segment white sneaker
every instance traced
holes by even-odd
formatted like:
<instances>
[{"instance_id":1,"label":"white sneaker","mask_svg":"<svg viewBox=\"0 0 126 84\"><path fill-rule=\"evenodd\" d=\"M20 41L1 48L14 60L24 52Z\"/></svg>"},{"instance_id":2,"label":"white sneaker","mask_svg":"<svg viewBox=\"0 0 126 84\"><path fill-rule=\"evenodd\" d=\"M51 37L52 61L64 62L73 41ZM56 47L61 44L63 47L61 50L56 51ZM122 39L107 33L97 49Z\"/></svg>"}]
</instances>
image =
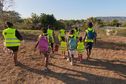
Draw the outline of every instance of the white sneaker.
<instances>
[{"instance_id":1,"label":"white sneaker","mask_svg":"<svg viewBox=\"0 0 126 84\"><path fill-rule=\"evenodd\" d=\"M68 57L67 60L68 61L70 61Z\"/></svg>"},{"instance_id":2,"label":"white sneaker","mask_svg":"<svg viewBox=\"0 0 126 84\"><path fill-rule=\"evenodd\" d=\"M74 65L73 62L71 62L69 63L73 66Z\"/></svg>"}]
</instances>

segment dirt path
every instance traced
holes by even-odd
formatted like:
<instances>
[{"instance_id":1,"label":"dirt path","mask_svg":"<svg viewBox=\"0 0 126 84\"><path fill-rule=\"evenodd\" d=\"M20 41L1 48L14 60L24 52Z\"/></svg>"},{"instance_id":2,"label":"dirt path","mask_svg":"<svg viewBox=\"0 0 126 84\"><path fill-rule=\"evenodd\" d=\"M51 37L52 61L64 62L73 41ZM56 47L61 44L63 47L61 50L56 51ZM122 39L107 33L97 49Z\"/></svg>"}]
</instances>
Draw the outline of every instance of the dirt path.
<instances>
[{"instance_id":1,"label":"dirt path","mask_svg":"<svg viewBox=\"0 0 126 84\"><path fill-rule=\"evenodd\" d=\"M24 47L23 45L20 49L19 56L18 56L20 63L20 65L16 67L14 66L12 57L7 54L4 54L1 46L0 49L0 84L126 84L126 45L122 43L126 43L126 38L124 37L113 37L109 38L106 38L108 39L98 41L98 43L95 47L92 54L92 59L91 59L88 61L85 60L86 58L85 52L84 55L84 61L83 64L81 64L77 63L75 66L71 66L66 60L62 59L60 55L53 55L53 58L51 59L51 63L49 67L52 70L48 73L46 73L41 70L42 68L42 56L38 56L40 55L38 53L33 51L34 43L35 42L27 42ZM121 41L121 45L120 43Z\"/></svg>"}]
</instances>

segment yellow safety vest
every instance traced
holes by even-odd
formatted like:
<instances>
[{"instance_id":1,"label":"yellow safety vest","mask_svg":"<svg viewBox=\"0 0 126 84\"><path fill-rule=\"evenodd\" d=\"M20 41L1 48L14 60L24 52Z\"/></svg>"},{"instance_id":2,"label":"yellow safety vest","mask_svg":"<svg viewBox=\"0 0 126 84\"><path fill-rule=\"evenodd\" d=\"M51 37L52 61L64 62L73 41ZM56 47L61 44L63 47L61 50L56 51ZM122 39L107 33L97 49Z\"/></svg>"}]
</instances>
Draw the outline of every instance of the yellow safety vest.
<instances>
[{"instance_id":1,"label":"yellow safety vest","mask_svg":"<svg viewBox=\"0 0 126 84\"><path fill-rule=\"evenodd\" d=\"M85 46L84 47L84 42L78 42L77 46L77 50L84 50Z\"/></svg>"},{"instance_id":2,"label":"yellow safety vest","mask_svg":"<svg viewBox=\"0 0 126 84\"><path fill-rule=\"evenodd\" d=\"M49 36L53 36L53 30L52 29L48 29L47 32L47 33Z\"/></svg>"},{"instance_id":3,"label":"yellow safety vest","mask_svg":"<svg viewBox=\"0 0 126 84\"><path fill-rule=\"evenodd\" d=\"M88 39L86 35L85 43L86 42L94 42L94 40L92 39ZM88 33L88 32L93 30L93 32L94 32L93 28L88 28L86 31L87 35Z\"/></svg>"},{"instance_id":4,"label":"yellow safety vest","mask_svg":"<svg viewBox=\"0 0 126 84\"><path fill-rule=\"evenodd\" d=\"M78 32L75 28L74 31L74 35L75 37L79 37L79 30Z\"/></svg>"},{"instance_id":5,"label":"yellow safety vest","mask_svg":"<svg viewBox=\"0 0 126 84\"><path fill-rule=\"evenodd\" d=\"M61 47L65 47L66 49L67 45L67 42L62 41L61 43Z\"/></svg>"},{"instance_id":6,"label":"yellow safety vest","mask_svg":"<svg viewBox=\"0 0 126 84\"><path fill-rule=\"evenodd\" d=\"M60 36L65 36L65 31L66 30L62 29L60 31Z\"/></svg>"},{"instance_id":7,"label":"yellow safety vest","mask_svg":"<svg viewBox=\"0 0 126 84\"><path fill-rule=\"evenodd\" d=\"M21 42L15 35L15 33L16 29L8 28L4 30L3 31L2 33L4 37L4 46L9 47L20 46L20 42Z\"/></svg>"},{"instance_id":8,"label":"yellow safety vest","mask_svg":"<svg viewBox=\"0 0 126 84\"><path fill-rule=\"evenodd\" d=\"M51 38L51 43L54 43L53 30L52 29L48 29L47 31L48 37L48 39L49 43Z\"/></svg>"},{"instance_id":9,"label":"yellow safety vest","mask_svg":"<svg viewBox=\"0 0 126 84\"><path fill-rule=\"evenodd\" d=\"M61 42L60 46L61 50L65 50L66 52L67 48L67 42L61 41Z\"/></svg>"},{"instance_id":10,"label":"yellow safety vest","mask_svg":"<svg viewBox=\"0 0 126 84\"><path fill-rule=\"evenodd\" d=\"M69 38L74 36L74 39L77 40L75 35L73 34L74 35L71 34L70 33Z\"/></svg>"}]
</instances>

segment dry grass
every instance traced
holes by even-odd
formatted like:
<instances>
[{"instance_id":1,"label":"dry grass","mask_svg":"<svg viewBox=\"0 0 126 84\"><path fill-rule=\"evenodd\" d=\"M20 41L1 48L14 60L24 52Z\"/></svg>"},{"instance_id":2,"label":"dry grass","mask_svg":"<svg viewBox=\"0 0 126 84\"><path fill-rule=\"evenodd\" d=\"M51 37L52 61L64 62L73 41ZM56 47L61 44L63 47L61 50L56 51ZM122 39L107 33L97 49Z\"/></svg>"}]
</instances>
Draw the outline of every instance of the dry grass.
<instances>
[{"instance_id":1,"label":"dry grass","mask_svg":"<svg viewBox=\"0 0 126 84\"><path fill-rule=\"evenodd\" d=\"M112 36L114 37L103 38L99 39L97 44L93 50L91 57L93 58L88 61L86 59L86 53L84 52L83 58L85 59L84 60L82 64L78 63L77 62L75 66L71 66L70 63L63 59L62 60L62 56L59 54L52 54L52 57L54 57L50 59L51 65L50 63L49 67L51 70L51 71L47 73L42 71L43 66L42 62L43 56L41 56L37 53L39 52L34 52L34 47L35 41L33 38L35 33L30 33L30 36L27 32L23 32L26 34L21 33L24 35L28 35L29 38L26 38L27 42L21 46L18 54L18 58L20 63L19 66L15 67L13 62L13 58L8 54L5 54L2 49L2 45L0 48L0 84L126 84L126 37ZM38 35L42 32L40 32L35 35L36 36ZM0 43L2 43L2 40L0 40Z\"/></svg>"}]
</instances>

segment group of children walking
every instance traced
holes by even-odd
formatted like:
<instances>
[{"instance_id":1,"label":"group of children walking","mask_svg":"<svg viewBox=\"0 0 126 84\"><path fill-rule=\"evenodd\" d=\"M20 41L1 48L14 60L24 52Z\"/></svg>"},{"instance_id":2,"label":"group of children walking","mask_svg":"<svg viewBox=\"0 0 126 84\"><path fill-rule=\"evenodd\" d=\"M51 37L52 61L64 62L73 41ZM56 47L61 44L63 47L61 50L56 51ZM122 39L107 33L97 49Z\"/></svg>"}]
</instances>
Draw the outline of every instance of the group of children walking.
<instances>
[{"instance_id":1,"label":"group of children walking","mask_svg":"<svg viewBox=\"0 0 126 84\"><path fill-rule=\"evenodd\" d=\"M78 54L78 61L81 63L83 61L82 57L83 59L83 53L86 48L87 52L87 57L88 55L87 59L91 58L90 57L91 51L94 41L96 41L96 34L92 27L93 27L93 24L91 22L87 25L90 27L86 30L86 35L85 33L84 38L79 36L79 32L78 28L75 28L75 30L71 30L67 36L66 33L64 29L61 29L59 35L57 36L54 35L54 33L53 29L51 29L52 27L47 28L49 29L43 29L43 33L39 36L38 40L35 46L35 50L38 49L40 53L40 55L42 54L44 55L45 63L45 70L48 70L48 66L49 62L50 54L55 52L56 50L58 53L59 48L61 50L61 54L63 58L63 59L67 59L67 61L69 61L71 65L75 65L74 64L77 60L75 60L76 50ZM13 40L17 40L16 36L14 36L16 34L15 31L11 31L14 29L8 28L11 26L7 26L9 27L5 30L9 29L9 30L3 33L4 37L4 39L8 39L7 41L5 40L5 44L10 44L8 45L12 48L8 48L10 49L14 52L15 52L13 47L19 46L19 44L14 46L14 45L11 44L18 43L20 42L13 42ZM17 65L17 55L18 54L14 55L15 64ZM56 41L60 42L59 43L59 45L58 45ZM56 39L53 37L57 37L58 39L54 40ZM11 36L9 35L13 34L13 36ZM8 33L9 36L7 36ZM17 48L16 52L18 50ZM55 42L55 47L54 45ZM67 51L67 56L66 54Z\"/></svg>"}]
</instances>

